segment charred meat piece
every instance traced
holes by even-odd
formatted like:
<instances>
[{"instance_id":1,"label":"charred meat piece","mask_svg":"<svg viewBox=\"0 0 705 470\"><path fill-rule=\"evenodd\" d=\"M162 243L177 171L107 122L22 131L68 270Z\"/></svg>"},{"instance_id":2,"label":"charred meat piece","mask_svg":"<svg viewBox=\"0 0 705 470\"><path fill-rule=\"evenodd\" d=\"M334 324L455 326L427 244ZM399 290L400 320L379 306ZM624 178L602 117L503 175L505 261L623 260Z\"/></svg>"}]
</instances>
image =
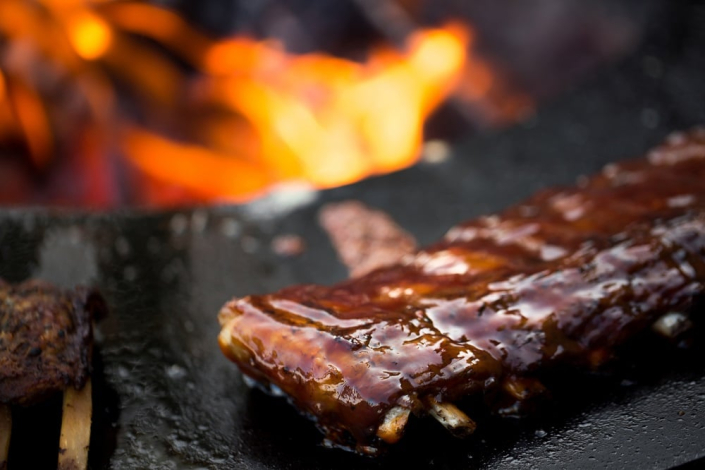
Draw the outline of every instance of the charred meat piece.
<instances>
[{"instance_id":1,"label":"charred meat piece","mask_svg":"<svg viewBox=\"0 0 705 470\"><path fill-rule=\"evenodd\" d=\"M384 212L370 208L357 201L345 201L324 205L319 214L319 222L328 233L341 261L345 264L349 271L351 277L358 277L383 266L396 262L405 255L415 252L417 247L415 239L401 228Z\"/></svg>"},{"instance_id":2,"label":"charred meat piece","mask_svg":"<svg viewBox=\"0 0 705 470\"><path fill-rule=\"evenodd\" d=\"M63 392L64 398L58 462L58 469L87 469L92 411L92 389L90 377L93 342L93 321L106 315L107 309L102 298L97 292L85 289L63 290L45 282L34 280L11 286L0 279L0 469L6 468L12 425L11 405L32 405L58 392Z\"/></svg>"},{"instance_id":3,"label":"charred meat piece","mask_svg":"<svg viewBox=\"0 0 705 470\"><path fill-rule=\"evenodd\" d=\"M220 347L247 376L285 394L320 426L329 444L371 454L400 438L411 413L428 413L460 436L473 431L475 423L453 403L470 394L494 395L497 411L511 414L545 389L535 375L562 364L593 368L610 359L616 347L674 311L686 316L695 296L703 294L705 282L705 130L671 136L664 145L650 152L646 158L609 165L597 176L581 179L577 187L546 190L498 215L482 217L451 228L445 238L398 263L330 287L308 285L291 287L276 293L231 300L220 312Z\"/></svg>"},{"instance_id":4,"label":"charred meat piece","mask_svg":"<svg viewBox=\"0 0 705 470\"><path fill-rule=\"evenodd\" d=\"M26 405L31 405L54 393L61 392L70 387L81 389L90 375L93 337L92 320L105 314L106 307L101 297L95 292L81 289L63 290L44 282L33 280L12 286L0 280L0 403Z\"/></svg>"}]
</instances>

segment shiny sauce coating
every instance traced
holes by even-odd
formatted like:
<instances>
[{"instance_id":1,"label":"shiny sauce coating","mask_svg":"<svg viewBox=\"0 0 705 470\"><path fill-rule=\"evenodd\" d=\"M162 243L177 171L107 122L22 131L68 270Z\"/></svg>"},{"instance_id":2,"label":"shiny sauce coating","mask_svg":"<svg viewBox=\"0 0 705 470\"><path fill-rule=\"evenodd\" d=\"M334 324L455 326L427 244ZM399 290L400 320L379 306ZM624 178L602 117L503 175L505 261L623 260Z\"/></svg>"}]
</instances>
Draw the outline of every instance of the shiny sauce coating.
<instances>
[{"instance_id":1,"label":"shiny sauce coating","mask_svg":"<svg viewBox=\"0 0 705 470\"><path fill-rule=\"evenodd\" d=\"M470 394L506 390L519 401L530 395L517 386L540 370L566 363L595 368L610 357L614 348L672 310L687 312L694 297L705 290L705 131L698 130L674 135L645 158L609 165L599 175L581 179L576 187L546 190L499 214L475 219L452 228L443 239L395 264L333 286L296 285L273 294L235 299L224 306L219 316L223 328L219 340L222 350L245 374L286 394L298 408L315 420L330 444L373 454L383 443L376 432L389 412L400 407L423 413L429 398L447 404Z\"/></svg>"}]
</instances>

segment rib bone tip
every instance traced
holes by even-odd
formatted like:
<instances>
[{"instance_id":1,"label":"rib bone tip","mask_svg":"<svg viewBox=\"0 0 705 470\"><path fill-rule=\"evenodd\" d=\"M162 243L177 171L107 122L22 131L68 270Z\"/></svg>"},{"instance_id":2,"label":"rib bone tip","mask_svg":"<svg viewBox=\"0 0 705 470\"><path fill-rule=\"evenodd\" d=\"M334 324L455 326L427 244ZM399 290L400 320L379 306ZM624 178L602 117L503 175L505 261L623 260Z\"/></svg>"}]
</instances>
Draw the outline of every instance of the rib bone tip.
<instances>
[{"instance_id":1,"label":"rib bone tip","mask_svg":"<svg viewBox=\"0 0 705 470\"><path fill-rule=\"evenodd\" d=\"M669 312L662 316L652 324L652 329L657 333L669 339L674 339L690 329L692 327L692 323L686 314L678 312Z\"/></svg>"},{"instance_id":2,"label":"rib bone tip","mask_svg":"<svg viewBox=\"0 0 705 470\"><path fill-rule=\"evenodd\" d=\"M377 436L384 441L391 444L396 443L402 436L410 414L410 409L400 406L396 406L387 413L383 422L378 429Z\"/></svg>"},{"instance_id":3,"label":"rib bone tip","mask_svg":"<svg viewBox=\"0 0 705 470\"><path fill-rule=\"evenodd\" d=\"M473 433L476 428L476 423L458 408L454 405L450 403L443 403L439 402L433 397L428 397L429 413L447 429L454 435L458 437L465 437Z\"/></svg>"}]
</instances>

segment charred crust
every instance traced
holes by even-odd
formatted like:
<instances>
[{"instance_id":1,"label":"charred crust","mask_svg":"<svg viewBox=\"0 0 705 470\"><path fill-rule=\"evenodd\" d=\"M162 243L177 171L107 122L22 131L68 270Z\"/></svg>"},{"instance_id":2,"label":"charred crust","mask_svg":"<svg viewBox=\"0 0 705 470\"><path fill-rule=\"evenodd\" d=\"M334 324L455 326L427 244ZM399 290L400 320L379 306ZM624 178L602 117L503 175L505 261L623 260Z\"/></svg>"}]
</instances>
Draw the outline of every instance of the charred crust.
<instances>
[{"instance_id":1,"label":"charred crust","mask_svg":"<svg viewBox=\"0 0 705 470\"><path fill-rule=\"evenodd\" d=\"M108 311L105 302L97 291L85 288L78 288L65 290L43 281L31 280L18 284L12 285L0 280L0 403L28 405L38 402L69 387L81 389L90 375L93 341L93 321L104 317Z\"/></svg>"}]
</instances>

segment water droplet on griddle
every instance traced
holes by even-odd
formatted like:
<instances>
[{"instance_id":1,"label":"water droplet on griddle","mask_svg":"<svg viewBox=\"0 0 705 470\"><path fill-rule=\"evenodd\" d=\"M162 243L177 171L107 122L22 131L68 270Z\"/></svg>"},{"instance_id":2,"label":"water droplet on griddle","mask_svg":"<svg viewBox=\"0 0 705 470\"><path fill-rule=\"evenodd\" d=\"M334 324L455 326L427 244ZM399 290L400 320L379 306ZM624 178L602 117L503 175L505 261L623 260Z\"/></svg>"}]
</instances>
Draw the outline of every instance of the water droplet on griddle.
<instances>
[{"instance_id":1,"label":"water droplet on griddle","mask_svg":"<svg viewBox=\"0 0 705 470\"><path fill-rule=\"evenodd\" d=\"M147 250L148 250L150 254L158 254L161 249L161 244L158 238L156 237L150 237L147 242Z\"/></svg>"},{"instance_id":2,"label":"water droplet on griddle","mask_svg":"<svg viewBox=\"0 0 705 470\"><path fill-rule=\"evenodd\" d=\"M206 228L208 223L208 213L203 210L197 210L192 213L191 218L191 228L194 232L199 233L203 232Z\"/></svg>"},{"instance_id":3,"label":"water droplet on griddle","mask_svg":"<svg viewBox=\"0 0 705 470\"><path fill-rule=\"evenodd\" d=\"M229 238L235 238L240 234L241 230L240 223L234 219L230 218L224 218L221 222L220 227L221 233L225 236Z\"/></svg>"},{"instance_id":4,"label":"water droplet on griddle","mask_svg":"<svg viewBox=\"0 0 705 470\"><path fill-rule=\"evenodd\" d=\"M125 280L129 282L134 281L137 277L137 269L133 266L127 266L124 268L123 275Z\"/></svg>"},{"instance_id":5,"label":"water droplet on griddle","mask_svg":"<svg viewBox=\"0 0 705 470\"><path fill-rule=\"evenodd\" d=\"M174 364L166 368L166 373L169 378L176 380L183 378L187 375L187 370L182 367L176 364Z\"/></svg>"},{"instance_id":6,"label":"water droplet on griddle","mask_svg":"<svg viewBox=\"0 0 705 470\"><path fill-rule=\"evenodd\" d=\"M122 237L118 237L115 242L115 248L118 254L123 257L129 255L131 248L129 243L126 238Z\"/></svg>"},{"instance_id":7,"label":"water droplet on griddle","mask_svg":"<svg viewBox=\"0 0 705 470\"><path fill-rule=\"evenodd\" d=\"M450 157L450 147L447 142L440 140L431 140L425 144L422 150L422 161L431 164L436 164L444 162Z\"/></svg>"},{"instance_id":8,"label":"water droplet on griddle","mask_svg":"<svg viewBox=\"0 0 705 470\"><path fill-rule=\"evenodd\" d=\"M658 125L660 120L660 116L656 110L652 108L644 108L642 111L640 116L643 126L649 129L655 129Z\"/></svg>"},{"instance_id":9,"label":"water droplet on griddle","mask_svg":"<svg viewBox=\"0 0 705 470\"><path fill-rule=\"evenodd\" d=\"M243 251L250 254L255 253L259 249L260 243L256 238L250 236L246 236L241 239L241 244Z\"/></svg>"},{"instance_id":10,"label":"water droplet on griddle","mask_svg":"<svg viewBox=\"0 0 705 470\"><path fill-rule=\"evenodd\" d=\"M188 221L187 217L183 214L175 214L171 219L169 224L171 230L174 235L180 235L184 234L188 227Z\"/></svg>"}]
</instances>

